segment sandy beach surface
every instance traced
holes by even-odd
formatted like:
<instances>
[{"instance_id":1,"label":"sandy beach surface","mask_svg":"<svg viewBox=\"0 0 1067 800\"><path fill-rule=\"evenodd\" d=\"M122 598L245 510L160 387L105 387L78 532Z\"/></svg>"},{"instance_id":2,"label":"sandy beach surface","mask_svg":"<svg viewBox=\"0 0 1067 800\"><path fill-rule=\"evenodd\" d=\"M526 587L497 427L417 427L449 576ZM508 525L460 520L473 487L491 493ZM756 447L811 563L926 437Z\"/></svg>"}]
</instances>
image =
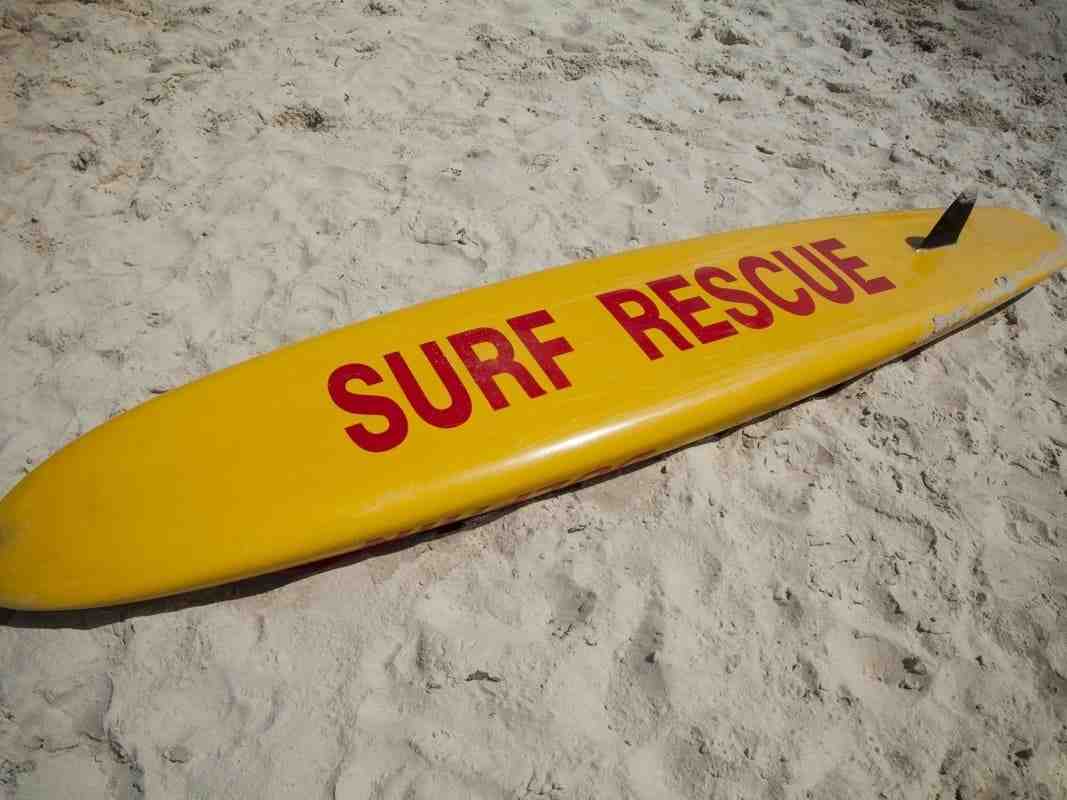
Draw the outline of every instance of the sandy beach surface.
<instances>
[{"instance_id":1,"label":"sandy beach surface","mask_svg":"<svg viewBox=\"0 0 1067 800\"><path fill-rule=\"evenodd\" d=\"M312 569L122 608L58 614L0 611L0 796L7 798L943 798L1067 798L1067 283L1062 273L979 324L836 391L626 473L437 535ZM0 0L0 493L73 437L152 396L276 346L419 301L568 261L716 231L839 213L943 205L972 182L982 202L1015 206L1067 230L1067 9L1060 0L624 2L508 2L391 0L255 3L244 0L52 2Z\"/></svg>"}]
</instances>

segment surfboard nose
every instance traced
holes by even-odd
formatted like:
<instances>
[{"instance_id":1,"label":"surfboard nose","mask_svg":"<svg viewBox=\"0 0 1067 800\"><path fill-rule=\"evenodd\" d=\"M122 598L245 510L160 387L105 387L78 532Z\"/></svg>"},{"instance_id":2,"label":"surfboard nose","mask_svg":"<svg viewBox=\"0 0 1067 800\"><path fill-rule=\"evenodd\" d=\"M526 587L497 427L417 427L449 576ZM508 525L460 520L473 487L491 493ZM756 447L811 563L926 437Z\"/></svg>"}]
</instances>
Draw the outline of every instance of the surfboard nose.
<instances>
[{"instance_id":1,"label":"surfboard nose","mask_svg":"<svg viewBox=\"0 0 1067 800\"><path fill-rule=\"evenodd\" d=\"M76 576L69 574L62 538L50 535L46 529L35 531L33 508L52 506L62 502L61 498L49 496L47 485L33 478L32 473L0 500L0 607L18 610L55 610L78 606L82 591Z\"/></svg>"},{"instance_id":2,"label":"surfboard nose","mask_svg":"<svg viewBox=\"0 0 1067 800\"><path fill-rule=\"evenodd\" d=\"M49 584L42 575L34 575L32 571L27 572L26 565L47 556L43 553L35 553L32 538L20 530L14 509L15 501L10 497L13 492L0 500L0 607L18 610L42 610L56 608L48 598Z\"/></svg>"}]
</instances>

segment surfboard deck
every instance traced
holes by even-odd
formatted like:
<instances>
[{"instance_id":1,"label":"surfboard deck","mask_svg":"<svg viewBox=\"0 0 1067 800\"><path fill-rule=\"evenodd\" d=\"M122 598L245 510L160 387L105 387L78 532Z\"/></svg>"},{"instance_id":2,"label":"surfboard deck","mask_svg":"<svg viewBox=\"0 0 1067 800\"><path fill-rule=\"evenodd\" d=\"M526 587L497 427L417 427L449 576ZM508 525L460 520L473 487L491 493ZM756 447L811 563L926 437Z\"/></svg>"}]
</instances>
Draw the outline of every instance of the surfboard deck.
<instances>
[{"instance_id":1,"label":"surfboard deck","mask_svg":"<svg viewBox=\"0 0 1067 800\"><path fill-rule=\"evenodd\" d=\"M0 502L0 605L20 609L82 608L145 599L210 586L335 555L474 515L619 468L770 412L892 360L968 322L1067 265L1064 239L1025 212L979 207L956 245L918 252L907 240L930 231L939 209L844 216L713 235L550 269L374 318L247 361L165 394L109 421L63 448L22 480Z\"/></svg>"}]
</instances>

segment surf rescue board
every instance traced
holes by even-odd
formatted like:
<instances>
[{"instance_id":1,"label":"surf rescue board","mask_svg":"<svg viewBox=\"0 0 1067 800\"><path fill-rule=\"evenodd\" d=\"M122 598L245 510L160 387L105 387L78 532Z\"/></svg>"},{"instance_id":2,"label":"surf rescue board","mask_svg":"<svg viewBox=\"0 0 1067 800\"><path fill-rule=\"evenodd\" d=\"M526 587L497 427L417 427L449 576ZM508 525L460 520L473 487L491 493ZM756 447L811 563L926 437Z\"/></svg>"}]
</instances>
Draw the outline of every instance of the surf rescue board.
<instances>
[{"instance_id":1,"label":"surf rescue board","mask_svg":"<svg viewBox=\"0 0 1067 800\"><path fill-rule=\"evenodd\" d=\"M1007 208L977 208L967 221L973 199L962 195L943 216L936 210L860 214L712 235L550 269L380 316L252 359L165 394L110 420L63 448L21 480L0 502L0 605L17 609L65 609L107 605L178 593L305 563L466 518L611 471L750 420L856 376L950 332L1067 265L1064 239L1032 216Z\"/></svg>"}]
</instances>

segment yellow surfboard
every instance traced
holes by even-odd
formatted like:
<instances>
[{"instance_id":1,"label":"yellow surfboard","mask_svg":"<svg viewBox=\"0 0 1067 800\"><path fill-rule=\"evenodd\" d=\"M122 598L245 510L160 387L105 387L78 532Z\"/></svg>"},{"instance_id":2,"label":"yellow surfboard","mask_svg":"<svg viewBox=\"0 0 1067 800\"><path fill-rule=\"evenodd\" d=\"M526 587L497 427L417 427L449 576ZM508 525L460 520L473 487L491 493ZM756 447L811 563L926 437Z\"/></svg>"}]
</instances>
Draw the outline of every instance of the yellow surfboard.
<instances>
[{"instance_id":1,"label":"yellow surfboard","mask_svg":"<svg viewBox=\"0 0 1067 800\"><path fill-rule=\"evenodd\" d=\"M938 210L854 215L709 236L555 268L388 314L255 358L147 402L75 440L28 475L0 502L0 605L21 609L60 609L105 605L171 594L296 565L458 520L612 470L733 426L842 382L953 330L1067 265L1064 240L1032 216L1004 208L976 209L955 243L968 209L957 202L940 223Z\"/></svg>"}]
</instances>

